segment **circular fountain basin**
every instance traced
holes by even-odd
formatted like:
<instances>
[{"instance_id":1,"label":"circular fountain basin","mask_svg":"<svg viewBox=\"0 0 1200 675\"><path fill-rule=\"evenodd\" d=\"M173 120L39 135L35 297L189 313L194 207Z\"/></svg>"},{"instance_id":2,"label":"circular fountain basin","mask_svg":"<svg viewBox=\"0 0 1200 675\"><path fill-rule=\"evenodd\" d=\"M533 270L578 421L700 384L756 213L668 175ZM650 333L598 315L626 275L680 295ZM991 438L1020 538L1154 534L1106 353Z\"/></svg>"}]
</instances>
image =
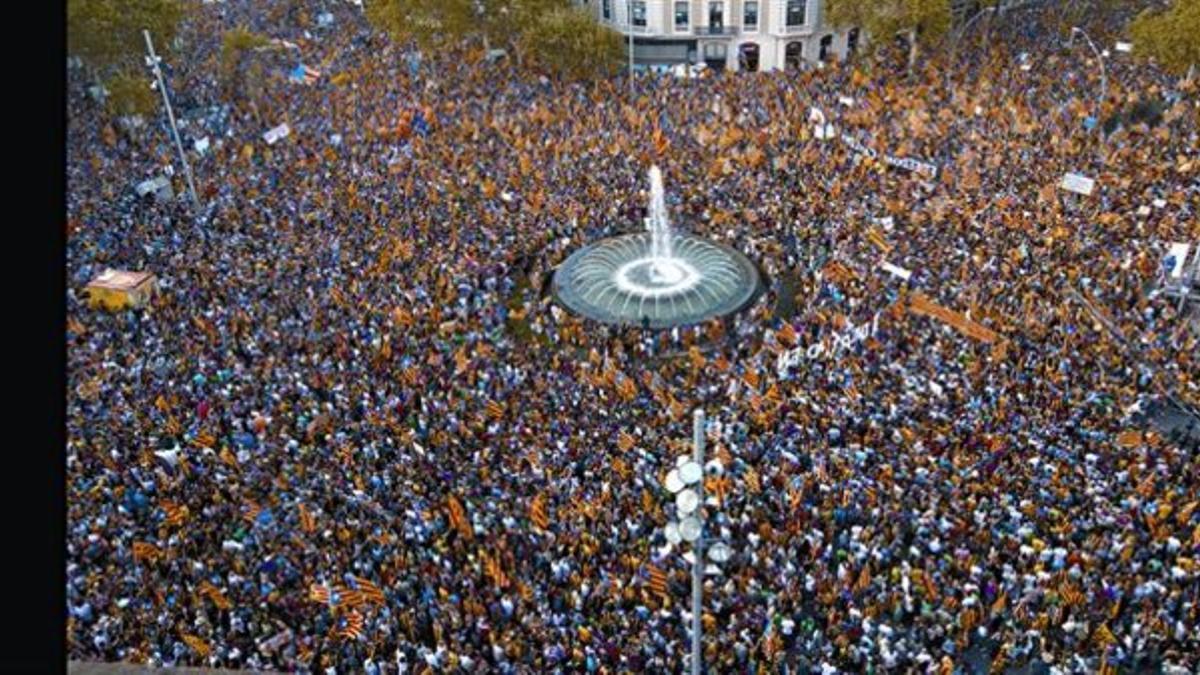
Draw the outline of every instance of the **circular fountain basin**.
<instances>
[{"instance_id":1,"label":"circular fountain basin","mask_svg":"<svg viewBox=\"0 0 1200 675\"><path fill-rule=\"evenodd\" d=\"M652 252L652 234L647 232L602 239L580 249L567 258L554 274L553 293L571 311L605 323L663 328L696 323L742 310L756 298L761 289L759 270L746 256L727 246L687 234L671 234L671 257L655 257Z\"/></svg>"}]
</instances>

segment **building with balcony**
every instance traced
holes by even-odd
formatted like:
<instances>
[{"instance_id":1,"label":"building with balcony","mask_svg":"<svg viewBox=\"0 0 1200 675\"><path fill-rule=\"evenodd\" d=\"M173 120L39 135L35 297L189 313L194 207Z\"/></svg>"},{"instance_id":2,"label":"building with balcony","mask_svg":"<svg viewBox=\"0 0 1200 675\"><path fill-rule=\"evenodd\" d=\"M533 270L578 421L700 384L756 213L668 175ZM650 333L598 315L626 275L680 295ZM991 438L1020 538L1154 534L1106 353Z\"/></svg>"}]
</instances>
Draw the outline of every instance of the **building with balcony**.
<instances>
[{"instance_id":1,"label":"building with balcony","mask_svg":"<svg viewBox=\"0 0 1200 675\"><path fill-rule=\"evenodd\" d=\"M578 0L594 12L597 20L627 37L632 34L635 67L660 67L686 63L703 63L713 69L751 70L800 69L805 64L844 58L857 49L862 38L858 29L837 31L823 22L823 0Z\"/></svg>"}]
</instances>

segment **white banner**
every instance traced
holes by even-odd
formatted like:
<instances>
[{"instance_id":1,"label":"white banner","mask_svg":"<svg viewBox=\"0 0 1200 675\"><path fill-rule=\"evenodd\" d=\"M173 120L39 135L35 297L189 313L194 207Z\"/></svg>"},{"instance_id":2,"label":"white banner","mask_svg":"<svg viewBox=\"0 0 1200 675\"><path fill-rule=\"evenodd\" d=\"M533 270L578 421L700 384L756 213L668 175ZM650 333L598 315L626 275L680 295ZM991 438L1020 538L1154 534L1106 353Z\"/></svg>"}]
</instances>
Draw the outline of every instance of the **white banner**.
<instances>
[{"instance_id":1,"label":"white banner","mask_svg":"<svg viewBox=\"0 0 1200 675\"><path fill-rule=\"evenodd\" d=\"M1174 257L1174 265L1172 269L1169 273L1170 278L1174 279L1178 279L1182 277L1185 264L1188 258L1188 254L1190 250L1190 244L1176 242L1171 245L1166 258Z\"/></svg>"},{"instance_id":2,"label":"white banner","mask_svg":"<svg viewBox=\"0 0 1200 675\"><path fill-rule=\"evenodd\" d=\"M272 145L279 140L290 135L290 128L286 122L264 133L263 138L266 141L268 145Z\"/></svg>"},{"instance_id":3,"label":"white banner","mask_svg":"<svg viewBox=\"0 0 1200 675\"><path fill-rule=\"evenodd\" d=\"M1091 194L1094 188L1095 180L1079 174L1067 173L1063 178L1060 187L1064 190L1087 196Z\"/></svg>"},{"instance_id":4,"label":"white banner","mask_svg":"<svg viewBox=\"0 0 1200 675\"><path fill-rule=\"evenodd\" d=\"M909 158L899 158L885 154L881 160L885 165L897 167L926 174L930 177L936 177L938 172L938 165ZM879 157L877 152L867 147L848 134L843 134L840 139L854 151L874 159Z\"/></svg>"},{"instance_id":5,"label":"white banner","mask_svg":"<svg viewBox=\"0 0 1200 675\"><path fill-rule=\"evenodd\" d=\"M912 272L906 269L887 262L882 262L880 268L906 281L910 279Z\"/></svg>"}]
</instances>

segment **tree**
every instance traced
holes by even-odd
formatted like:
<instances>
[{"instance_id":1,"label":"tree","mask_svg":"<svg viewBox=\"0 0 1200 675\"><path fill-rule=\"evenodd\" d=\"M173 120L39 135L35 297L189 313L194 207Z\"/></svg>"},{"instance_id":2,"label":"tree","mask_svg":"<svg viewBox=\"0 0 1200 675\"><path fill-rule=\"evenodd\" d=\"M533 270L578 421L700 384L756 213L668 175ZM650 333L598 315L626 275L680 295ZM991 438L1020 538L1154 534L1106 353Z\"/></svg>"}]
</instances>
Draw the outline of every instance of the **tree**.
<instances>
[{"instance_id":1,"label":"tree","mask_svg":"<svg viewBox=\"0 0 1200 675\"><path fill-rule=\"evenodd\" d=\"M908 68L911 73L917 59L919 43L930 44L940 39L950 28L952 16L949 0L827 0L825 8L827 21L838 28L856 26L866 31L875 45L884 45L891 36L904 35L909 45Z\"/></svg>"},{"instance_id":2,"label":"tree","mask_svg":"<svg viewBox=\"0 0 1200 675\"><path fill-rule=\"evenodd\" d=\"M623 39L618 33L596 22L585 9L574 7L564 7L545 13L536 20L533 26L522 35L522 47L539 66L560 76L572 78L583 78L590 75L611 73L623 64Z\"/></svg>"},{"instance_id":3,"label":"tree","mask_svg":"<svg viewBox=\"0 0 1200 675\"><path fill-rule=\"evenodd\" d=\"M512 51L518 63L523 63L527 51L544 54L540 61L554 71L582 73L576 66L587 62L586 58L577 59L567 54L559 54L571 63L562 67L543 57L550 47L561 49L576 49L572 45L601 48L610 41L608 31L596 31L594 23L586 13L576 13L570 0L376 0L367 4L367 19L398 42L413 42L423 49L466 40L478 40L484 48L501 47ZM554 35L553 30L578 30L581 35ZM602 57L596 64L603 68L606 60ZM584 52L575 52L581 58L589 55Z\"/></svg>"},{"instance_id":4,"label":"tree","mask_svg":"<svg viewBox=\"0 0 1200 675\"><path fill-rule=\"evenodd\" d=\"M143 29L149 29L158 53L168 53L184 13L184 6L180 0L67 0L67 29L68 51L82 60L100 81L120 71L141 64L145 48Z\"/></svg>"},{"instance_id":5,"label":"tree","mask_svg":"<svg viewBox=\"0 0 1200 675\"><path fill-rule=\"evenodd\" d=\"M376 0L367 3L366 14L373 25L387 33L398 42L414 42L422 48L433 48L445 40L458 40L472 32L476 13L475 3L470 0Z\"/></svg>"},{"instance_id":6,"label":"tree","mask_svg":"<svg viewBox=\"0 0 1200 675\"><path fill-rule=\"evenodd\" d=\"M1188 71L1200 62L1200 0L1176 0L1170 8L1161 12L1144 11L1132 23L1130 27L1135 53L1153 58L1169 71L1177 73Z\"/></svg>"},{"instance_id":7,"label":"tree","mask_svg":"<svg viewBox=\"0 0 1200 675\"><path fill-rule=\"evenodd\" d=\"M106 86L108 93L107 105L110 112L117 116L129 116L148 115L153 111L156 101L155 94L150 85L152 79L148 74L137 69L121 71L110 77L107 82Z\"/></svg>"},{"instance_id":8,"label":"tree","mask_svg":"<svg viewBox=\"0 0 1200 675\"><path fill-rule=\"evenodd\" d=\"M270 40L264 36L255 33L244 27L238 27L225 32L222 38L220 62L221 79L228 92L251 89L256 90L261 86L262 70L260 63L252 63L248 73L243 67L247 55L254 50L270 44Z\"/></svg>"}]
</instances>

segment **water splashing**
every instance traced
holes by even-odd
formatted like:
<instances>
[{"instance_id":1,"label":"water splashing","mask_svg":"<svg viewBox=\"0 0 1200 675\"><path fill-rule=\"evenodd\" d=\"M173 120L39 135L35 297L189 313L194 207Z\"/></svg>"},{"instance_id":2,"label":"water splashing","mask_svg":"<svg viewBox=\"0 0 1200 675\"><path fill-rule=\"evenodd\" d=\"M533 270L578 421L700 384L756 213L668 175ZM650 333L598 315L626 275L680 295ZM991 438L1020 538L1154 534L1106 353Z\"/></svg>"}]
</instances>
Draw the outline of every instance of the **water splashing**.
<instances>
[{"instance_id":1,"label":"water splashing","mask_svg":"<svg viewBox=\"0 0 1200 675\"><path fill-rule=\"evenodd\" d=\"M650 199L645 233L627 235L597 242L569 256L555 275L555 293L568 307L593 318L608 322L663 327L693 322L739 310L756 296L760 287L758 272L744 256L734 250L690 235L673 233L668 219L661 170L655 166L650 169Z\"/></svg>"}]
</instances>

